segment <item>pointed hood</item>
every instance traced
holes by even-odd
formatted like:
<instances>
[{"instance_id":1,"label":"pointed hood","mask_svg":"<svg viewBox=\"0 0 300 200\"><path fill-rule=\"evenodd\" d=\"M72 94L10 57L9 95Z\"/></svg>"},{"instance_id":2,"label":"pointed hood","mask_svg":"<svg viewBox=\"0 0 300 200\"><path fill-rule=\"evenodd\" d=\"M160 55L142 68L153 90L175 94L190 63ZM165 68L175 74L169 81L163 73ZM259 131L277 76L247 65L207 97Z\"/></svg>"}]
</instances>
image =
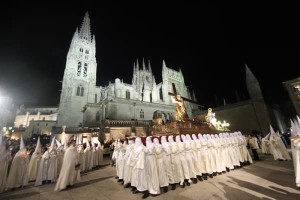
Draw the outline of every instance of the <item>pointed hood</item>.
<instances>
[{"instance_id":1,"label":"pointed hood","mask_svg":"<svg viewBox=\"0 0 300 200\"><path fill-rule=\"evenodd\" d=\"M275 132L272 126L270 124L270 130L271 134L275 134Z\"/></svg>"},{"instance_id":2,"label":"pointed hood","mask_svg":"<svg viewBox=\"0 0 300 200\"><path fill-rule=\"evenodd\" d=\"M23 139L22 135L21 134L20 143L20 150L26 150L26 149Z\"/></svg>"},{"instance_id":3,"label":"pointed hood","mask_svg":"<svg viewBox=\"0 0 300 200\"><path fill-rule=\"evenodd\" d=\"M57 149L59 149L62 145L57 139L56 141Z\"/></svg>"},{"instance_id":4,"label":"pointed hood","mask_svg":"<svg viewBox=\"0 0 300 200\"><path fill-rule=\"evenodd\" d=\"M49 152L55 151L56 149L55 142L56 144L55 138L53 138L49 149Z\"/></svg>"},{"instance_id":5,"label":"pointed hood","mask_svg":"<svg viewBox=\"0 0 300 200\"><path fill-rule=\"evenodd\" d=\"M36 147L34 153L37 153L35 154L39 153L39 155L42 151L41 150L40 137L38 137L38 139Z\"/></svg>"}]
</instances>

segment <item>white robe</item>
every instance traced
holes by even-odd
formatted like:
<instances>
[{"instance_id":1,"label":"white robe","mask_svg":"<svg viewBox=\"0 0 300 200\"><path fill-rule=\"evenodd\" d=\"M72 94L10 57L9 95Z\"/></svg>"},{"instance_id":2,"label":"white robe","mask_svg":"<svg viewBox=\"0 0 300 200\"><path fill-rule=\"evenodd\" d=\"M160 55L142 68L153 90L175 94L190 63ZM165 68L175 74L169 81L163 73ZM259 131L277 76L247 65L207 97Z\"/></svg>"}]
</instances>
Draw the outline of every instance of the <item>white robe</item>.
<instances>
[{"instance_id":1,"label":"white robe","mask_svg":"<svg viewBox=\"0 0 300 200\"><path fill-rule=\"evenodd\" d=\"M142 144L140 138L137 145L137 137L135 140L135 146L133 150L133 154L131 157L131 165L133 168L132 167L131 185L137 188L137 190L141 192L144 191L148 190L148 185L146 180L145 165L145 153L144 148L146 147Z\"/></svg>"},{"instance_id":2,"label":"white robe","mask_svg":"<svg viewBox=\"0 0 300 200\"><path fill-rule=\"evenodd\" d=\"M27 185L28 183L28 171L29 161L29 157L27 154L26 150L20 151L22 150L18 151L14 157L12 162L7 180L7 183L6 188L9 189L16 188Z\"/></svg>"},{"instance_id":3,"label":"white robe","mask_svg":"<svg viewBox=\"0 0 300 200\"><path fill-rule=\"evenodd\" d=\"M7 178L8 167L10 162L12 158L11 156L11 152L9 151L5 151L1 153L0 154L0 193L4 191L5 189Z\"/></svg>"},{"instance_id":4,"label":"white robe","mask_svg":"<svg viewBox=\"0 0 300 200\"><path fill-rule=\"evenodd\" d=\"M33 153L30 159L29 166L28 174L29 178L29 181L32 181L36 180L37 175L41 159L42 155L39 153Z\"/></svg>"},{"instance_id":5,"label":"white robe","mask_svg":"<svg viewBox=\"0 0 300 200\"><path fill-rule=\"evenodd\" d=\"M148 189L150 194L160 194L159 180L158 173L158 169L156 160L154 152L154 145L152 144L147 144L146 142L145 153L145 164L146 178L148 185L149 189Z\"/></svg>"},{"instance_id":6,"label":"white robe","mask_svg":"<svg viewBox=\"0 0 300 200\"><path fill-rule=\"evenodd\" d=\"M72 146L71 146L67 148L64 155L62 166L56 185L54 191L59 191L64 189L69 185L73 185L75 182L80 180L80 169L76 170L75 167L79 162L78 163L79 156L76 147Z\"/></svg>"},{"instance_id":7,"label":"white robe","mask_svg":"<svg viewBox=\"0 0 300 200\"><path fill-rule=\"evenodd\" d=\"M57 174L58 176L57 169L57 157L56 152L51 154L49 154L49 150L43 154L43 155L40 163L36 180L35 185L35 186L42 185L42 182L50 180L51 182L55 182L57 179Z\"/></svg>"},{"instance_id":8,"label":"white robe","mask_svg":"<svg viewBox=\"0 0 300 200\"><path fill-rule=\"evenodd\" d=\"M169 184L174 184L176 183L175 178L172 167L172 155L171 157L172 152L171 147L168 142L164 141L162 136L162 141L161 141L163 149L163 157L164 167L166 174L167 175Z\"/></svg>"},{"instance_id":9,"label":"white robe","mask_svg":"<svg viewBox=\"0 0 300 200\"><path fill-rule=\"evenodd\" d=\"M166 175L166 170L164 166L163 153L163 149L161 144L157 143L158 144L154 144L154 151L156 158L157 166L158 170L159 184L160 187L165 187L169 185L168 178L167 173Z\"/></svg>"},{"instance_id":10,"label":"white robe","mask_svg":"<svg viewBox=\"0 0 300 200\"><path fill-rule=\"evenodd\" d=\"M291 145L293 160L294 167L295 177L296 186L299 187L300 187L300 138L293 138L295 139L291 139Z\"/></svg>"},{"instance_id":11,"label":"white robe","mask_svg":"<svg viewBox=\"0 0 300 200\"><path fill-rule=\"evenodd\" d=\"M132 168L130 161L131 161L131 157L133 153L134 145L134 143L130 143L132 144L128 144L126 148L126 152L124 156L124 168L123 175L124 185L129 184L131 180Z\"/></svg>"},{"instance_id":12,"label":"white robe","mask_svg":"<svg viewBox=\"0 0 300 200\"><path fill-rule=\"evenodd\" d=\"M208 156L209 156L207 144L207 140L202 137L201 138L199 134L198 135L201 146L201 163L203 171L202 173L206 173L211 174L213 173L210 163Z\"/></svg>"}]
</instances>

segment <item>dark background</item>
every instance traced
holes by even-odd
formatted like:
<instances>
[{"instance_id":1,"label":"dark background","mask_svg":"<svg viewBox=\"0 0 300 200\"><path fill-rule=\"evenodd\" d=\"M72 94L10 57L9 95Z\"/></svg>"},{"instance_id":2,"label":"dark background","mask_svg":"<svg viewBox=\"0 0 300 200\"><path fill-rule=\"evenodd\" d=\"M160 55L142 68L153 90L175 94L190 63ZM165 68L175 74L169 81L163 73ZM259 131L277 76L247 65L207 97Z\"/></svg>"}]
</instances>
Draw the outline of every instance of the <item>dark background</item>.
<instances>
[{"instance_id":1,"label":"dark background","mask_svg":"<svg viewBox=\"0 0 300 200\"><path fill-rule=\"evenodd\" d=\"M64 5L60 3L8 3L0 13L1 30L0 35L0 92L12 96L18 103L29 103L42 106L56 106L59 102L61 83L65 66L67 53L76 27L80 27L86 10L90 15L92 33L96 35L97 78L97 85L107 85L109 81L114 82L114 78L121 78L127 83L131 83L133 70L133 63L138 57L140 61L144 58L150 61L157 83L161 82L162 59L168 67L177 70L181 67L187 87L195 91L198 101L207 107L221 105L224 97L227 104L236 102L237 96L242 100L248 99L245 82L245 63L250 68L259 81L265 96L267 103L283 105L289 99L283 87L282 82L299 77L300 56L299 39L300 13L295 5L271 4L266 5L258 4L212 4L208 3L188 4L179 3L161 4L106 4L87 1L83 3L72 3Z\"/></svg>"}]
</instances>

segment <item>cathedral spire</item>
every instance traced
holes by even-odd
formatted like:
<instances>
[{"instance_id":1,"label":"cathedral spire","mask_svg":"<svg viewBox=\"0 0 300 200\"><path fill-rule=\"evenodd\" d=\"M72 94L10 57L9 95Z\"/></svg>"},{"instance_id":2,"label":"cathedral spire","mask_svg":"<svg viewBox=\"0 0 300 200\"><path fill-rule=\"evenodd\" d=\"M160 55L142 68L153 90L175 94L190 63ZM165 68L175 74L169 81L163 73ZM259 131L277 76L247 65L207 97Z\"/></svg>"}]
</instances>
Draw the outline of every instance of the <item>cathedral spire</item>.
<instances>
[{"instance_id":1,"label":"cathedral spire","mask_svg":"<svg viewBox=\"0 0 300 200\"><path fill-rule=\"evenodd\" d=\"M144 56L142 60L143 63L142 64L144 72L146 67L145 68Z\"/></svg>"},{"instance_id":2,"label":"cathedral spire","mask_svg":"<svg viewBox=\"0 0 300 200\"><path fill-rule=\"evenodd\" d=\"M163 68L166 68L166 64L164 60L163 61Z\"/></svg>"},{"instance_id":3,"label":"cathedral spire","mask_svg":"<svg viewBox=\"0 0 300 200\"><path fill-rule=\"evenodd\" d=\"M139 70L139 66L138 57L137 59L137 63L136 64L137 70Z\"/></svg>"},{"instance_id":4,"label":"cathedral spire","mask_svg":"<svg viewBox=\"0 0 300 200\"><path fill-rule=\"evenodd\" d=\"M150 73L152 73L152 68L151 67L150 60L148 60L148 68Z\"/></svg>"},{"instance_id":5,"label":"cathedral spire","mask_svg":"<svg viewBox=\"0 0 300 200\"><path fill-rule=\"evenodd\" d=\"M90 42L91 42L91 33L90 24L90 20L88 12L86 12L85 15L85 17L84 17L82 25L79 32L79 37L82 39L84 39Z\"/></svg>"}]
</instances>

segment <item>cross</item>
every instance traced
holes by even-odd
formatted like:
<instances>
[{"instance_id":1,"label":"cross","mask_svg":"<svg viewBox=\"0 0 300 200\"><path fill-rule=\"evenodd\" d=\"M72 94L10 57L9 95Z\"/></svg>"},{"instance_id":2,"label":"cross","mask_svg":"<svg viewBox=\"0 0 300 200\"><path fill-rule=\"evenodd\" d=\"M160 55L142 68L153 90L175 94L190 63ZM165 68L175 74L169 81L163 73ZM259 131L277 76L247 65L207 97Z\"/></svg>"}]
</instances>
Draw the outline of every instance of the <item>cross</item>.
<instances>
[{"instance_id":1,"label":"cross","mask_svg":"<svg viewBox=\"0 0 300 200\"><path fill-rule=\"evenodd\" d=\"M204 106L193 100L183 97L178 94L177 93L176 88L174 83L172 83L173 91L173 93L169 92L168 93L169 95L174 97L177 104L180 103L182 103L183 107L184 105L184 101L185 101L196 104L202 107L204 107ZM183 119L188 119L188 116L185 110L184 109L184 113L181 114L183 114L182 118L183 116ZM179 113L178 107L177 110Z\"/></svg>"}]
</instances>

